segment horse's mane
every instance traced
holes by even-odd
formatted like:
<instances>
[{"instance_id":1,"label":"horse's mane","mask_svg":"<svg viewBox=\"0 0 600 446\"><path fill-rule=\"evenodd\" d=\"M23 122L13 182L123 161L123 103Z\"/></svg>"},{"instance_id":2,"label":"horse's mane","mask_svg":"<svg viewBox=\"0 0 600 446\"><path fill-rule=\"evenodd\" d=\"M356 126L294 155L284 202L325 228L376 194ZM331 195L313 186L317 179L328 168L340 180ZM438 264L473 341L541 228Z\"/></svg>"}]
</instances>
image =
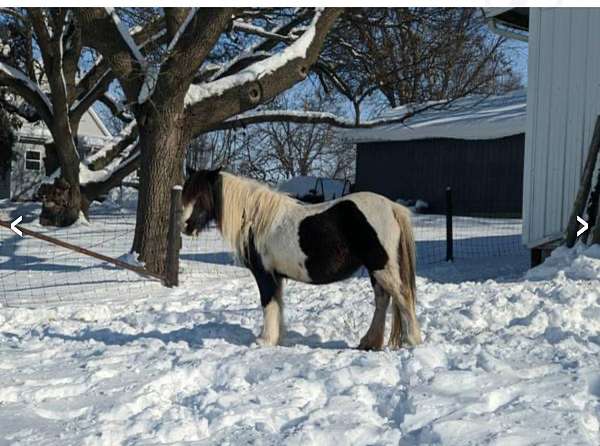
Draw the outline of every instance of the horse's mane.
<instances>
[{"instance_id":1,"label":"horse's mane","mask_svg":"<svg viewBox=\"0 0 600 446\"><path fill-rule=\"evenodd\" d=\"M256 248L261 252L265 238L279 213L297 204L295 199L283 193L275 191L265 185L250 179L236 176L225 172L221 172L221 216L219 224L222 235L234 250L238 258L243 258L245 249L247 245L251 229Z\"/></svg>"}]
</instances>

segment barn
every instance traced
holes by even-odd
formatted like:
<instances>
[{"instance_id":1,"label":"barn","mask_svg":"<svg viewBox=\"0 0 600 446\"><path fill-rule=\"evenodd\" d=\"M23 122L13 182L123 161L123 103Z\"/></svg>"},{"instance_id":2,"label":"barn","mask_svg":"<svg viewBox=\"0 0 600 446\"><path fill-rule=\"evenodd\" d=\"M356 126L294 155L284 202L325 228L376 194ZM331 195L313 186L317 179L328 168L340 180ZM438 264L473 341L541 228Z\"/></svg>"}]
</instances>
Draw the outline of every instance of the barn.
<instances>
[{"instance_id":1,"label":"barn","mask_svg":"<svg viewBox=\"0 0 600 446\"><path fill-rule=\"evenodd\" d=\"M504 35L528 41L528 91L524 166L523 215L523 242L535 251L545 250L563 237L577 193L597 117L600 112L600 8L491 8L484 10L493 30Z\"/></svg>"},{"instance_id":2,"label":"barn","mask_svg":"<svg viewBox=\"0 0 600 446\"><path fill-rule=\"evenodd\" d=\"M31 123L24 121L17 135L17 142L13 148L14 156L10 170L4 174L0 174L0 199L9 198L14 201L24 201L32 199L40 183L59 167L57 156L52 146L52 137L46 126L41 122ZM80 156L84 156L97 148L101 147L113 137L94 111L90 109L82 117L79 128L79 138L77 143Z\"/></svg>"},{"instance_id":3,"label":"barn","mask_svg":"<svg viewBox=\"0 0 600 446\"><path fill-rule=\"evenodd\" d=\"M444 213L446 208L446 188L451 186L454 214L460 215L495 216L513 217L521 215L526 107L526 91L518 90L502 96L489 96L471 95L448 104L430 103L399 107L385 112L380 118L402 117L412 110L423 110L403 122L364 129L354 129L346 132L345 137L356 144L357 152L355 190L377 192L395 200L422 200L428 204L428 213Z\"/></svg>"}]
</instances>

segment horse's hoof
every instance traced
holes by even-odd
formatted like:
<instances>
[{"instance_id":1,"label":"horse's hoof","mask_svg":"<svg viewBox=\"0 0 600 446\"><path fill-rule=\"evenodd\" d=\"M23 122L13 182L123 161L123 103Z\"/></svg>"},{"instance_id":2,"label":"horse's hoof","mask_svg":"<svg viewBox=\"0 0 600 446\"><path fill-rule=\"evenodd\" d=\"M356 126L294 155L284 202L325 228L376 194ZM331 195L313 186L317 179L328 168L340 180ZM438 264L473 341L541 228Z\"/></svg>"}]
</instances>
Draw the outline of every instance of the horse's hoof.
<instances>
[{"instance_id":1,"label":"horse's hoof","mask_svg":"<svg viewBox=\"0 0 600 446\"><path fill-rule=\"evenodd\" d=\"M268 339L262 337L258 337L256 340L256 343L260 346L264 347L265 346L275 346L279 344L277 343L279 342Z\"/></svg>"},{"instance_id":2,"label":"horse's hoof","mask_svg":"<svg viewBox=\"0 0 600 446\"><path fill-rule=\"evenodd\" d=\"M377 351L382 350L382 345L374 345L373 343L361 341L358 346L357 348L360 350L367 351Z\"/></svg>"}]
</instances>

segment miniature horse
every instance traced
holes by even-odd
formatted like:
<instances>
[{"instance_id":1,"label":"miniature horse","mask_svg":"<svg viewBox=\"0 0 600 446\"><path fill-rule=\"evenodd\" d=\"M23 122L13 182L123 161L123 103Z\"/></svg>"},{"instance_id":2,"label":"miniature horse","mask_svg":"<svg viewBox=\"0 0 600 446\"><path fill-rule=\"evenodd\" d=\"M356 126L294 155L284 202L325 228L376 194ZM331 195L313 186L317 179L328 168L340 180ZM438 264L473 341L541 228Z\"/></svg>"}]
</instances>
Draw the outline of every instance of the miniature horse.
<instances>
[{"instance_id":1,"label":"miniature horse","mask_svg":"<svg viewBox=\"0 0 600 446\"><path fill-rule=\"evenodd\" d=\"M315 284L325 284L346 279L363 265L368 270L375 295L375 310L371 326L360 342L359 349L382 349L384 338L385 317L391 296L393 311L393 324L388 344L393 349L405 345L413 346L422 342L415 311L415 248L409 213L407 209L377 194L364 192L350 194L332 201L318 204L306 205L291 197L252 180L216 170L192 172L183 187L182 202L183 207L182 230L186 235L197 235L213 220L238 259L252 272L258 285L264 317L263 330L258 342L267 345L277 345L280 341L283 319L282 291L284 278Z\"/></svg>"}]
</instances>

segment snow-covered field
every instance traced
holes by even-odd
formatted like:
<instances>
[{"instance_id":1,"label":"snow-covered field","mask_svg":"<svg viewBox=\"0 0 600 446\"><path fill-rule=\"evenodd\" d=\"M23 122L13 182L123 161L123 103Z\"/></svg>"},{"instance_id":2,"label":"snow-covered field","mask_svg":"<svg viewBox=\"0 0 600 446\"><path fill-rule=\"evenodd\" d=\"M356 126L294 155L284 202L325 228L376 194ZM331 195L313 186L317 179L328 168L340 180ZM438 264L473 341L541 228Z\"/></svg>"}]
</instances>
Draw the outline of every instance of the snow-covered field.
<instances>
[{"instance_id":1,"label":"snow-covered field","mask_svg":"<svg viewBox=\"0 0 600 446\"><path fill-rule=\"evenodd\" d=\"M600 248L559 249L544 265L525 273L526 257L516 255L435 265L419 268L417 313L422 326L425 344L411 350L368 352L353 350L369 325L373 309L372 292L367 278L358 278L322 287L288 282L285 293L287 334L285 345L272 348L259 347L255 342L262 321L256 287L251 278L226 262L222 252L194 252L192 245L184 250L182 287L170 290L129 275L103 284L112 274L124 274L100 264L78 267L73 259L52 263L38 250L38 270L30 273L27 297L50 296L54 289L38 289L40 272L83 282L94 279L95 297L63 302L40 299L23 306L9 306L11 295L0 300L0 442L0 444L53 445L184 444L368 444L521 445L528 444L600 444ZM8 266L31 263L13 263L0 258L0 280L15 278ZM103 230L100 224L81 226L81 235ZM211 271L199 269L197 260L211 261ZM131 277L144 285L127 288ZM24 243L10 240L11 246L24 250ZM98 239L107 240L110 234L97 234ZM207 245L196 239L198 250Z\"/></svg>"}]
</instances>

